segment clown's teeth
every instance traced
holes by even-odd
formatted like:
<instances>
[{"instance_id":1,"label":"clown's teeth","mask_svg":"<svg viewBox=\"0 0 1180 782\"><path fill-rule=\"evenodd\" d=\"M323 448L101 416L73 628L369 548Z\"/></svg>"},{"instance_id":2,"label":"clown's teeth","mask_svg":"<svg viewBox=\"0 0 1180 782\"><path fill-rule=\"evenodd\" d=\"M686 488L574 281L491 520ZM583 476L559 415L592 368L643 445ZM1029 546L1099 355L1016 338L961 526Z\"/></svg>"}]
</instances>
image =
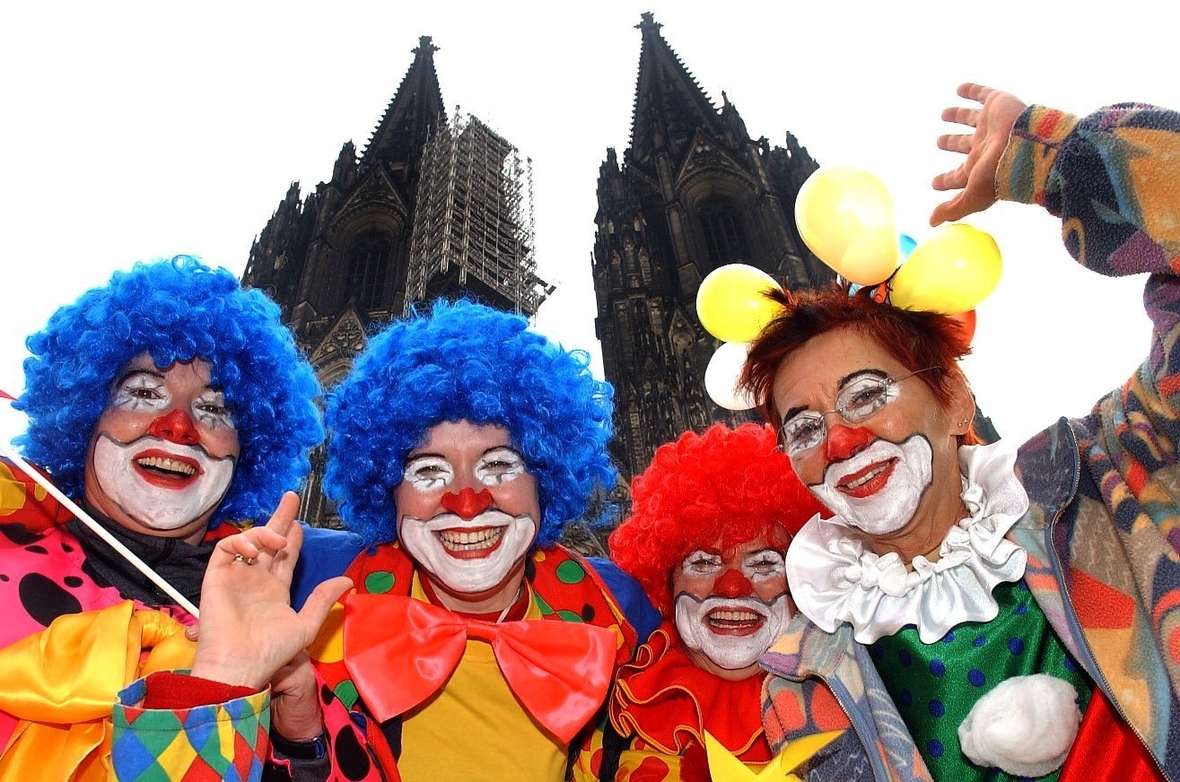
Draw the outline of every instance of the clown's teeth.
<instances>
[{"instance_id":1,"label":"clown's teeth","mask_svg":"<svg viewBox=\"0 0 1180 782\"><path fill-rule=\"evenodd\" d=\"M889 464L884 464L855 479L842 485L845 488L856 488L866 483L871 480L889 467Z\"/></svg>"},{"instance_id":2,"label":"clown's teeth","mask_svg":"<svg viewBox=\"0 0 1180 782\"><path fill-rule=\"evenodd\" d=\"M494 527L473 531L462 531L451 529L438 531L437 535L445 548L452 551L473 551L491 548L498 542L504 531L505 527Z\"/></svg>"},{"instance_id":3,"label":"clown's teeth","mask_svg":"<svg viewBox=\"0 0 1180 782\"><path fill-rule=\"evenodd\" d=\"M750 622L755 621L761 618L756 612L745 610L718 610L709 614L709 621L736 622Z\"/></svg>"},{"instance_id":4,"label":"clown's teeth","mask_svg":"<svg viewBox=\"0 0 1180 782\"><path fill-rule=\"evenodd\" d=\"M137 464L143 467L148 467L160 470L182 474L187 476L195 474L196 468L189 464L169 458L152 456L138 459Z\"/></svg>"}]
</instances>

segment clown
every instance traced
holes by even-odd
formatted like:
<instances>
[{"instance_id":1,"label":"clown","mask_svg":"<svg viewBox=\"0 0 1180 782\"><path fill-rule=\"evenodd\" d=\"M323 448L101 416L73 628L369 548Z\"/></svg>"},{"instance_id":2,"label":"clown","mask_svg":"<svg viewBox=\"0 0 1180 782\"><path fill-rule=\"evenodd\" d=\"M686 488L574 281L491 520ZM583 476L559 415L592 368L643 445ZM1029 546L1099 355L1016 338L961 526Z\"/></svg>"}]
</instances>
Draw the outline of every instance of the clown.
<instances>
[{"instance_id":1,"label":"clown","mask_svg":"<svg viewBox=\"0 0 1180 782\"><path fill-rule=\"evenodd\" d=\"M583 560L556 544L566 523L583 515L593 492L612 485L616 477L605 449L611 430L611 388L591 376L586 355L568 352L529 329L526 319L467 302L437 302L428 314L393 322L376 336L329 399L326 418L332 435L325 489L365 548L346 573L355 586L309 651L322 687L300 673L309 709L272 715L275 773L301 778L440 780L467 779L562 780L566 774L570 747L603 704L615 669L629 658L638 638L600 575ZM192 673L202 679L259 688L305 643L296 622L266 628L258 654L247 640L259 611L279 617L284 611L244 600L276 562L274 542L237 552L259 564L245 567L224 559L206 580L226 578L218 593L241 610L209 611L201 620L217 623L207 655L204 635Z\"/></svg>"},{"instance_id":2,"label":"clown","mask_svg":"<svg viewBox=\"0 0 1180 782\"><path fill-rule=\"evenodd\" d=\"M774 757L761 716L761 691L766 674L757 661L785 629L794 611L783 560L792 534L821 509L793 475L786 457L777 450L774 430L747 423L734 431L717 424L701 435L689 432L658 449L649 468L633 482L633 514L609 537L612 559L638 580L666 620L619 673L608 710L613 730L629 740L626 748L615 752L616 742L604 739L602 760L595 764L607 778L617 764L618 779L710 780L704 744L706 730L752 771L761 768ZM847 721L823 685L813 688L796 728L815 731L847 728ZM816 778L856 779L854 766L837 745L824 754L831 760Z\"/></svg>"},{"instance_id":3,"label":"clown","mask_svg":"<svg viewBox=\"0 0 1180 782\"><path fill-rule=\"evenodd\" d=\"M309 467L307 455L323 434L314 400L319 386L279 319L279 309L258 291L245 292L231 274L183 257L167 262L140 264L54 313L46 329L29 338L25 393L15 405L29 415L28 431L18 440L26 454L115 538L148 563L194 605L200 601L202 577L217 540L238 532L237 523L268 516L284 491L296 487ZM143 647L175 647L166 665L187 665L193 654L178 631L196 620L12 465L0 462L0 489L5 523L0 528L0 595L6 620L0 628L0 668L28 672L19 689L6 689L0 707L0 776L16 778L107 778L110 712L123 679L122 654L142 635ZM52 698L53 725L44 724L42 696ZM83 672L113 679L107 685L85 679ZM65 646L77 657L52 656Z\"/></svg>"},{"instance_id":4,"label":"clown","mask_svg":"<svg viewBox=\"0 0 1180 782\"><path fill-rule=\"evenodd\" d=\"M613 486L615 476L604 447L610 435L611 389L591 376L585 355L567 352L527 328L526 320L466 302L438 302L430 315L395 323L375 339L331 399L327 414L333 432L326 485L349 528L378 549L357 559L349 571L360 592L348 600L344 624L344 667L321 667L330 682L350 681L359 694L350 707L376 718L382 729L369 731L370 744L386 765L392 760L386 737L400 730L399 771L406 781L484 778L555 780L564 778L569 745L605 697L607 681L616 664L628 658L635 635L592 568L556 544L566 522L584 515L592 491ZM471 623L465 650L442 681L427 681L408 668L349 659L350 648L408 645L399 633L457 619ZM498 624L526 629L545 619L556 647L540 654L572 654L578 670L508 681L508 664L486 639ZM430 605L435 617L403 621L400 611ZM391 607L396 625L377 628L374 621ZM544 708L535 701L543 689L554 704ZM398 688L414 695L385 703Z\"/></svg>"},{"instance_id":5,"label":"clown","mask_svg":"<svg viewBox=\"0 0 1180 782\"><path fill-rule=\"evenodd\" d=\"M799 532L787 556L787 574L800 614L767 655L769 714L793 714L797 683L815 676L828 682L856 724L874 727L885 751L872 753L877 779L923 777L962 780L1180 779L1180 699L1176 694L1175 604L1180 588L1174 545L1177 425L1176 383L1177 287L1173 258L1179 237L1172 178L1160 161L1174 159L1180 146L1180 115L1148 107L1119 107L1082 120L1043 107L1027 107L1010 94L965 84L959 92L982 106L947 110L943 117L973 127L975 134L942 137L940 147L969 155L962 167L935 180L936 188L965 190L934 211L934 224L985 209L999 198L1040 203L1065 221L1067 244L1078 260L1108 275L1151 270L1144 299L1157 328L1150 358L1124 388L1109 395L1085 418L1061 421L1016 450L1004 443L976 445L974 402L959 363L971 341L955 317L902 309L837 289L776 295L784 310L752 344L744 378L799 477L835 514L829 519L813 519Z\"/></svg>"},{"instance_id":6,"label":"clown","mask_svg":"<svg viewBox=\"0 0 1180 782\"><path fill-rule=\"evenodd\" d=\"M422 571L426 583L445 607L469 613L507 610L520 596L523 585L524 558L538 536L540 516L536 478L527 469L506 428L498 425L476 425L463 420L441 422L429 429L422 444L407 454L403 480L394 490L394 501L399 510L398 541Z\"/></svg>"}]
</instances>

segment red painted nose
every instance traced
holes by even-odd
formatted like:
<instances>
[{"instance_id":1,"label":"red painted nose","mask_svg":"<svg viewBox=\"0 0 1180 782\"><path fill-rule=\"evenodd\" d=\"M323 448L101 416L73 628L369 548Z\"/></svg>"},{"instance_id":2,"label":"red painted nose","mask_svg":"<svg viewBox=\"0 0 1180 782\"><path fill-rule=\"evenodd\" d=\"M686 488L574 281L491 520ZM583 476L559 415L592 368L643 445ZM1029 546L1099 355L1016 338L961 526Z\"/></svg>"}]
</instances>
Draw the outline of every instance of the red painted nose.
<instances>
[{"instance_id":1,"label":"red painted nose","mask_svg":"<svg viewBox=\"0 0 1180 782\"><path fill-rule=\"evenodd\" d=\"M159 417L152 421L147 430L147 434L172 442L185 445L194 445L199 444L201 440L200 435L188 414L178 408L166 415Z\"/></svg>"},{"instance_id":2,"label":"red painted nose","mask_svg":"<svg viewBox=\"0 0 1180 782\"><path fill-rule=\"evenodd\" d=\"M455 514L465 520L470 520L492 506L493 498L488 489L482 489L478 494L470 487L465 487L457 494L450 492L444 493L440 500L441 506L447 511Z\"/></svg>"},{"instance_id":3,"label":"red painted nose","mask_svg":"<svg viewBox=\"0 0 1180 782\"><path fill-rule=\"evenodd\" d=\"M732 568L725 571L721 577L716 581L714 590L719 596L731 598L747 597L753 593L752 585L748 578L738 569Z\"/></svg>"},{"instance_id":4,"label":"red painted nose","mask_svg":"<svg viewBox=\"0 0 1180 782\"><path fill-rule=\"evenodd\" d=\"M829 461L841 461L849 458L868 447L876 437L865 427L850 427L839 423L829 427L825 443L825 455Z\"/></svg>"}]
</instances>

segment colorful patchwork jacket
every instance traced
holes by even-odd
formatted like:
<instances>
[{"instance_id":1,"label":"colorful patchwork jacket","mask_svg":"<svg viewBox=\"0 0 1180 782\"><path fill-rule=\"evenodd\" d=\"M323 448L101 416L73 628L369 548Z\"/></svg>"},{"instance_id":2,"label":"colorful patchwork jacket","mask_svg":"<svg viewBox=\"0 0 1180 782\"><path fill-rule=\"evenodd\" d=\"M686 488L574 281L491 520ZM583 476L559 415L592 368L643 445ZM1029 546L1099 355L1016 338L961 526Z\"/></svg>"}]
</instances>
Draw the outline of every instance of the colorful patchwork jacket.
<instances>
[{"instance_id":1,"label":"colorful patchwork jacket","mask_svg":"<svg viewBox=\"0 0 1180 782\"><path fill-rule=\"evenodd\" d=\"M1180 781L1180 465L1176 462L1180 434L1180 184L1180 114L1141 105L1119 105L1082 119L1033 105L1020 116L997 174L998 196L1006 200L1039 204L1062 219L1065 245L1080 263L1108 277L1149 272L1143 302L1155 326L1149 357L1123 387L1103 398L1087 417L1057 422L1022 446L1016 466L1030 498L1031 508L1008 536L1029 550L1026 581L1056 632L1150 751L1168 779ZM800 617L763 661L777 677L767 686L767 710L791 715L798 699L796 680L819 676L833 689L873 759L877 780L928 779L928 774L864 648L854 643L847 625L829 636Z\"/></svg>"}]
</instances>

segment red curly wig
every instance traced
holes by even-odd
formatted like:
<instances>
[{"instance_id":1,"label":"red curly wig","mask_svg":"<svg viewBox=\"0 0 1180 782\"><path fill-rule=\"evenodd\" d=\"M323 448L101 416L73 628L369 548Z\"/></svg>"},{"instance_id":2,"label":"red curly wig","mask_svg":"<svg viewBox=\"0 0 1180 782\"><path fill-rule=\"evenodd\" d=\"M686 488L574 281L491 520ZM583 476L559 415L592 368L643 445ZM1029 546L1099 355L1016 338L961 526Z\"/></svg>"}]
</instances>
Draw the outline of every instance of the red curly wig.
<instances>
[{"instance_id":1,"label":"red curly wig","mask_svg":"<svg viewBox=\"0 0 1180 782\"><path fill-rule=\"evenodd\" d=\"M776 449L776 433L771 427L749 423L732 430L718 423L702 434L687 432L675 442L660 446L647 470L632 482L632 514L608 538L612 559L639 582L660 612L668 617L671 607L670 582L672 573L692 551L721 543L722 554L765 533L773 544L786 549L792 535L822 508L795 476L788 458Z\"/></svg>"},{"instance_id":2,"label":"red curly wig","mask_svg":"<svg viewBox=\"0 0 1180 782\"><path fill-rule=\"evenodd\" d=\"M783 313L772 321L752 344L739 383L758 403L758 412L777 429L783 423L772 394L775 376L782 361L811 338L838 329L848 329L874 341L894 359L913 372L934 366L938 369L917 376L945 406L951 401L950 377L961 374L957 362L970 352L970 334L962 322L954 317L931 312L907 310L871 300L866 289L851 297L839 285L820 290L807 290L795 293L780 289L766 294L783 307ZM972 428L962 439L963 444L972 445L981 443Z\"/></svg>"}]
</instances>

